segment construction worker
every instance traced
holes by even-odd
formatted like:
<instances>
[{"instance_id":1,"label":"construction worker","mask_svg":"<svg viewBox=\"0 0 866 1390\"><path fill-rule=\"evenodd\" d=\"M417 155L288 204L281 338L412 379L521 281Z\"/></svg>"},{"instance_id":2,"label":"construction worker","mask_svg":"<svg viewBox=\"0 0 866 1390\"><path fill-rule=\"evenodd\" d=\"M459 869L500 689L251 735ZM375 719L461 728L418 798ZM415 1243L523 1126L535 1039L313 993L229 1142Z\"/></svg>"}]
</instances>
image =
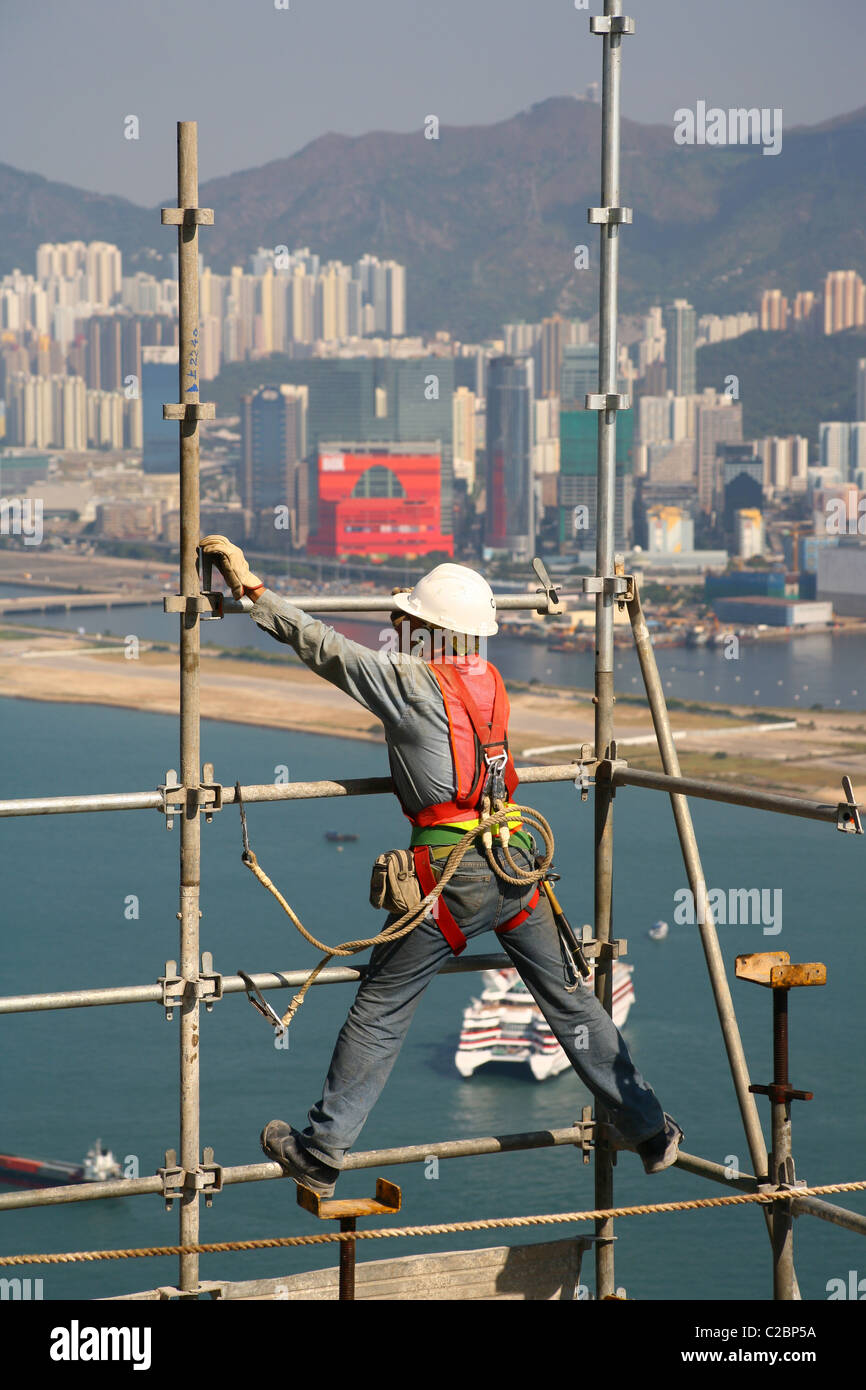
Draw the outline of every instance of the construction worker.
<instances>
[{"instance_id":1,"label":"construction worker","mask_svg":"<svg viewBox=\"0 0 866 1390\"><path fill-rule=\"evenodd\" d=\"M395 593L392 623L406 640L379 653L349 639L272 592L250 570L242 551L223 536L211 535L200 543L222 572L234 596L253 599L251 614L258 627L291 646L309 668L362 704L383 723L395 792L413 826L411 847L422 892L427 894L437 881L451 848L479 818L478 792L490 769L499 772L508 796L511 856L526 872L534 868L535 846L510 798L517 780L507 749L508 704L500 674L478 653L479 642L497 632L495 597L483 577L466 567L449 563L437 566L411 589ZM365 977L336 1043L322 1097L308 1113L308 1126L300 1132L281 1120L272 1120L261 1133L262 1150L296 1181L327 1197L333 1193L345 1156L355 1142L392 1069L423 991L448 957L481 933L493 928L581 1080L605 1108L615 1128L614 1144L638 1151L647 1172L658 1172L674 1163L683 1134L635 1068L623 1038L589 987L567 988L554 914L536 882L512 886L493 873L479 845L469 849L432 910L407 936L374 947ZM496 861L504 866L502 845L494 840Z\"/></svg>"}]
</instances>

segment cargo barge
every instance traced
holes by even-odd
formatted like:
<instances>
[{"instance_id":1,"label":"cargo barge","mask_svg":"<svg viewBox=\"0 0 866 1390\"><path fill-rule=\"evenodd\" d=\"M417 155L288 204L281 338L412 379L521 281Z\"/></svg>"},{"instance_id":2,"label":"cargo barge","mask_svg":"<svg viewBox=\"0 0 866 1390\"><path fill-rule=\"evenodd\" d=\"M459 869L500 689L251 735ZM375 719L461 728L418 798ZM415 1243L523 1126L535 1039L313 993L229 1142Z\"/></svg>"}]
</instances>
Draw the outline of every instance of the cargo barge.
<instances>
[{"instance_id":1,"label":"cargo barge","mask_svg":"<svg viewBox=\"0 0 866 1390\"><path fill-rule=\"evenodd\" d=\"M111 1180L124 1177L121 1167L110 1150L102 1148L100 1139L87 1152L83 1163L76 1164L60 1160L38 1159L0 1153L0 1184L20 1185L26 1188L41 1188Z\"/></svg>"}]
</instances>

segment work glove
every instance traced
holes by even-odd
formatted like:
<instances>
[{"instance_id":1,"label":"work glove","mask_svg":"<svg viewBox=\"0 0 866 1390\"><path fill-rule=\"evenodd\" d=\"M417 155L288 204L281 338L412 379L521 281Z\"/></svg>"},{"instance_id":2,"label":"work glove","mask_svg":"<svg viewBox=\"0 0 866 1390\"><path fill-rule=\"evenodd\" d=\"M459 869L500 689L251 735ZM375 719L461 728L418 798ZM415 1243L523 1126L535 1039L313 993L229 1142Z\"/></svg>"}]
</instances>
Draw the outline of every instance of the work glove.
<instances>
[{"instance_id":1,"label":"work glove","mask_svg":"<svg viewBox=\"0 0 866 1390\"><path fill-rule=\"evenodd\" d=\"M241 599L246 588L255 588L262 585L263 581L251 571L245 557L243 550L229 541L227 537L217 534L212 534L201 539L199 543L203 551L212 557L230 588L234 599Z\"/></svg>"}]
</instances>

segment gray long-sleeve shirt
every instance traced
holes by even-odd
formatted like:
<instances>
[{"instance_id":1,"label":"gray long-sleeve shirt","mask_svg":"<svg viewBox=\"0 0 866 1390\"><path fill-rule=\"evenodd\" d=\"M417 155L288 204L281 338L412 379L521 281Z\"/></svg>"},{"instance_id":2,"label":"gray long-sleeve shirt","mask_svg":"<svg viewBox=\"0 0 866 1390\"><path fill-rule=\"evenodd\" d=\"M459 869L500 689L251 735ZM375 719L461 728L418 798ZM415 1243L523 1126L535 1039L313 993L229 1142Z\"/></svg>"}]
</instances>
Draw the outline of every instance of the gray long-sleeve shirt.
<instances>
[{"instance_id":1,"label":"gray long-sleeve shirt","mask_svg":"<svg viewBox=\"0 0 866 1390\"><path fill-rule=\"evenodd\" d=\"M448 718L439 684L423 658L385 648L377 651L351 640L267 589L254 604L250 613L260 628L293 648L305 665L360 703L383 722L391 771L398 797L405 810L412 814L431 805L452 800L457 789L450 740ZM456 663L461 675L470 680L484 674L485 663L470 660Z\"/></svg>"}]
</instances>

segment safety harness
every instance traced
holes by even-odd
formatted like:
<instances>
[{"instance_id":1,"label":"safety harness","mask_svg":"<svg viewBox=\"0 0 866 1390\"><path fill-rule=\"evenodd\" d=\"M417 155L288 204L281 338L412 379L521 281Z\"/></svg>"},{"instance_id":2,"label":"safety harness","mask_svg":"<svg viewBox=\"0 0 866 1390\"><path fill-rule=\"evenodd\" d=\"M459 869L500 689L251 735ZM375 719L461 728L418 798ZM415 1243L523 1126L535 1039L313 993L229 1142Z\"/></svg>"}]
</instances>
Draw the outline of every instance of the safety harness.
<instances>
[{"instance_id":1,"label":"safety harness","mask_svg":"<svg viewBox=\"0 0 866 1390\"><path fill-rule=\"evenodd\" d=\"M438 683L447 715L455 781L455 797L450 801L435 804L414 813L404 811L417 829L449 825L464 833L479 825L485 814L511 808L511 799L519 780L508 746L507 731L509 704L502 677L492 663L485 663L485 675L492 677L493 685L490 719L485 722L466 681L453 662L428 662L428 668ZM438 897L431 914L455 955L460 954L468 943L442 896ZM427 843L412 843L416 875L425 896L434 889L433 850ZM538 883L526 907L495 929L499 935L514 929L530 916L540 897ZM507 846L511 831L520 825L519 810L515 807L515 815L498 828L499 840Z\"/></svg>"},{"instance_id":2,"label":"safety harness","mask_svg":"<svg viewBox=\"0 0 866 1390\"><path fill-rule=\"evenodd\" d=\"M332 958L351 955L375 945L400 939L421 923L428 914L433 917L455 956L465 950L466 938L443 899L443 892L464 857L479 841L491 871L502 880L518 887L535 886L525 908L494 929L500 935L515 929L532 914L551 869L554 849L553 833L545 817L531 808L513 806L509 801L519 781L509 750L507 737L508 701L500 673L488 662L485 668L494 681L490 720L484 720L465 680L450 662L428 663L442 693L448 720L456 787L454 799L413 812L403 809L417 831L452 827L457 837L437 879L433 871L433 847L413 842L412 851L417 878L423 894L420 904L389 923L377 936L330 947L311 934L261 867L250 847L240 784L235 785L235 800L239 806L244 846L242 861L272 894L306 940L325 953L275 1026L285 1030L314 982ZM530 870L515 862L508 848L512 830L524 822L534 825L544 842L545 852ZM239 971L251 1002L272 1024L277 1019L249 975ZM495 832L507 867L502 866L492 852Z\"/></svg>"},{"instance_id":3,"label":"safety harness","mask_svg":"<svg viewBox=\"0 0 866 1390\"><path fill-rule=\"evenodd\" d=\"M435 804L413 813L405 812L414 826L425 827L448 823L467 830L478 819L483 798L489 795L491 803L502 802L513 795L519 780L508 748L507 729L509 706L504 684L498 670L490 663L486 663L485 674L493 679L493 698L489 722L483 719L466 680L451 662L432 662L427 664L440 689L447 717L455 778L455 796L452 801Z\"/></svg>"}]
</instances>

